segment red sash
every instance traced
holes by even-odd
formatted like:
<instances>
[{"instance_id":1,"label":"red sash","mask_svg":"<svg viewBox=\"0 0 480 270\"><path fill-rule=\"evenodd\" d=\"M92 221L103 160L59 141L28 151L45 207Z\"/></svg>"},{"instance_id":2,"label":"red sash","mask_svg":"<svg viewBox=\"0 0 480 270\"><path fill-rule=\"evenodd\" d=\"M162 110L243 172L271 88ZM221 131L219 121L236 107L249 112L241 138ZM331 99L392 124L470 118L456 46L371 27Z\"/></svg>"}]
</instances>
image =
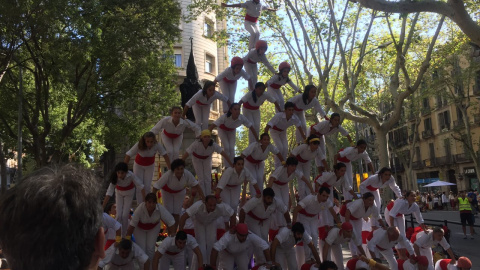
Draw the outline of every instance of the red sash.
<instances>
[{"instance_id":1,"label":"red sash","mask_svg":"<svg viewBox=\"0 0 480 270\"><path fill-rule=\"evenodd\" d=\"M310 126L310 133L313 134L314 134L320 137L324 135L320 133L314 129L314 126L317 124L314 124Z\"/></svg>"},{"instance_id":2,"label":"red sash","mask_svg":"<svg viewBox=\"0 0 480 270\"><path fill-rule=\"evenodd\" d=\"M448 269L448 265L451 261L451 259L443 259L439 262L441 263L439 264L442 270L446 270Z\"/></svg>"},{"instance_id":3,"label":"red sash","mask_svg":"<svg viewBox=\"0 0 480 270\"><path fill-rule=\"evenodd\" d=\"M326 229L327 226L320 226L322 227L318 227L319 239L321 240L325 240L328 235L328 233Z\"/></svg>"},{"instance_id":4,"label":"red sash","mask_svg":"<svg viewBox=\"0 0 480 270\"><path fill-rule=\"evenodd\" d=\"M348 158L344 157L340 157L338 158L337 159L337 160L342 162L343 163L349 163L350 161ZM343 148L339 150L338 153L339 153L345 149Z\"/></svg>"},{"instance_id":5,"label":"red sash","mask_svg":"<svg viewBox=\"0 0 480 270\"><path fill-rule=\"evenodd\" d=\"M135 187L133 181L128 185L129 186L124 187L117 185L116 184L116 189L121 191L125 191L133 189Z\"/></svg>"},{"instance_id":6,"label":"red sash","mask_svg":"<svg viewBox=\"0 0 480 270\"><path fill-rule=\"evenodd\" d=\"M258 110L259 108L259 106L253 106L250 104L248 103L250 102L245 102L244 104L243 102L243 107L250 110Z\"/></svg>"},{"instance_id":7,"label":"red sash","mask_svg":"<svg viewBox=\"0 0 480 270\"><path fill-rule=\"evenodd\" d=\"M279 89L282 85L277 84L273 83L269 85L271 86L270 87L274 89Z\"/></svg>"},{"instance_id":8,"label":"red sash","mask_svg":"<svg viewBox=\"0 0 480 270\"><path fill-rule=\"evenodd\" d=\"M281 186L288 184L288 182L283 182L276 180L275 179L274 183Z\"/></svg>"},{"instance_id":9,"label":"red sash","mask_svg":"<svg viewBox=\"0 0 480 270\"><path fill-rule=\"evenodd\" d=\"M140 220L137 225L138 227L139 228L145 230L150 230L154 228L155 226L159 224L159 222L153 223L142 223Z\"/></svg>"},{"instance_id":10,"label":"red sash","mask_svg":"<svg viewBox=\"0 0 480 270\"><path fill-rule=\"evenodd\" d=\"M362 237L362 244L367 244L367 239L368 235L372 232L368 231L362 231L361 235Z\"/></svg>"},{"instance_id":11,"label":"red sash","mask_svg":"<svg viewBox=\"0 0 480 270\"><path fill-rule=\"evenodd\" d=\"M220 240L220 239L225 233L226 232L225 229L217 229L216 233L217 241Z\"/></svg>"},{"instance_id":12,"label":"red sash","mask_svg":"<svg viewBox=\"0 0 480 270\"><path fill-rule=\"evenodd\" d=\"M238 80L232 80L228 79L225 77L224 76L223 81L225 81L227 83L232 84L236 82Z\"/></svg>"},{"instance_id":13,"label":"red sash","mask_svg":"<svg viewBox=\"0 0 480 270\"><path fill-rule=\"evenodd\" d=\"M314 265L313 263L309 264L306 263L302 265L300 270L310 270L313 265Z\"/></svg>"},{"instance_id":14,"label":"red sash","mask_svg":"<svg viewBox=\"0 0 480 270\"><path fill-rule=\"evenodd\" d=\"M248 21L255 23L258 21L258 17L254 17L247 14L245 16L245 20Z\"/></svg>"},{"instance_id":15,"label":"red sash","mask_svg":"<svg viewBox=\"0 0 480 270\"><path fill-rule=\"evenodd\" d=\"M225 186L230 187L237 187L239 185L232 185L228 184Z\"/></svg>"},{"instance_id":16,"label":"red sash","mask_svg":"<svg viewBox=\"0 0 480 270\"><path fill-rule=\"evenodd\" d=\"M254 219L262 222L268 219L268 218L263 219L257 216L251 211L250 211L246 214L248 215L252 218Z\"/></svg>"},{"instance_id":17,"label":"red sash","mask_svg":"<svg viewBox=\"0 0 480 270\"><path fill-rule=\"evenodd\" d=\"M229 131L233 131L237 129L235 128L230 128L225 125L226 124L222 124L218 127L221 128L222 130Z\"/></svg>"},{"instance_id":18,"label":"red sash","mask_svg":"<svg viewBox=\"0 0 480 270\"><path fill-rule=\"evenodd\" d=\"M346 267L350 270L355 270L356 268L356 264L359 259L357 258L353 258L351 259L347 262Z\"/></svg>"},{"instance_id":19,"label":"red sash","mask_svg":"<svg viewBox=\"0 0 480 270\"><path fill-rule=\"evenodd\" d=\"M309 161L304 159L300 156L300 154L299 154L297 155L296 156L296 157L299 162L306 163Z\"/></svg>"},{"instance_id":20,"label":"red sash","mask_svg":"<svg viewBox=\"0 0 480 270\"><path fill-rule=\"evenodd\" d=\"M197 154L196 152L192 152L192 155L199 159L206 159L210 157L211 156L206 156Z\"/></svg>"},{"instance_id":21,"label":"red sash","mask_svg":"<svg viewBox=\"0 0 480 270\"><path fill-rule=\"evenodd\" d=\"M300 112L304 110L299 108L298 108L295 104L294 109L294 110Z\"/></svg>"},{"instance_id":22,"label":"red sash","mask_svg":"<svg viewBox=\"0 0 480 270\"><path fill-rule=\"evenodd\" d=\"M277 127L278 126L273 126L273 129L280 132L284 131L284 130Z\"/></svg>"},{"instance_id":23,"label":"red sash","mask_svg":"<svg viewBox=\"0 0 480 270\"><path fill-rule=\"evenodd\" d=\"M273 242L275 238L279 231L277 228L277 230L271 229L269 229L268 236L269 242Z\"/></svg>"},{"instance_id":24,"label":"red sash","mask_svg":"<svg viewBox=\"0 0 480 270\"><path fill-rule=\"evenodd\" d=\"M257 160L255 159L250 155L246 157L246 161L247 160L251 163L253 163L258 164L262 162L264 160Z\"/></svg>"},{"instance_id":25,"label":"red sash","mask_svg":"<svg viewBox=\"0 0 480 270\"><path fill-rule=\"evenodd\" d=\"M184 229L183 231L187 234L191 235L191 236L195 237L195 234L194 229Z\"/></svg>"},{"instance_id":26,"label":"red sash","mask_svg":"<svg viewBox=\"0 0 480 270\"><path fill-rule=\"evenodd\" d=\"M340 213L341 216L345 217L346 211L347 209L346 204L343 204L341 208L339 213ZM356 218L351 212L350 219L353 220L358 220L358 218Z\"/></svg>"},{"instance_id":27,"label":"red sash","mask_svg":"<svg viewBox=\"0 0 480 270\"><path fill-rule=\"evenodd\" d=\"M104 250L107 250L110 246L116 242L115 239L109 239L108 241L107 239L105 246L104 245Z\"/></svg>"},{"instance_id":28,"label":"red sash","mask_svg":"<svg viewBox=\"0 0 480 270\"><path fill-rule=\"evenodd\" d=\"M149 166L154 164L155 160L155 156L149 157L142 157L141 155L137 154L135 158L135 163L142 166Z\"/></svg>"},{"instance_id":29,"label":"red sash","mask_svg":"<svg viewBox=\"0 0 480 270\"><path fill-rule=\"evenodd\" d=\"M257 62L255 62L249 58L248 58L247 62L253 64L257 64Z\"/></svg>"},{"instance_id":30,"label":"red sash","mask_svg":"<svg viewBox=\"0 0 480 270\"><path fill-rule=\"evenodd\" d=\"M392 209L394 205L394 201L392 201L387 205L386 209L387 208L390 212L391 210ZM403 214L398 213L396 216L399 217L403 215Z\"/></svg>"},{"instance_id":31,"label":"red sash","mask_svg":"<svg viewBox=\"0 0 480 270\"><path fill-rule=\"evenodd\" d=\"M366 188L371 191L375 191L379 189L372 186L373 185L368 185Z\"/></svg>"},{"instance_id":32,"label":"red sash","mask_svg":"<svg viewBox=\"0 0 480 270\"><path fill-rule=\"evenodd\" d=\"M307 210L303 209L298 212L308 217L315 217L316 215L317 214L312 214L305 211Z\"/></svg>"},{"instance_id":33,"label":"red sash","mask_svg":"<svg viewBox=\"0 0 480 270\"><path fill-rule=\"evenodd\" d=\"M175 252L165 251L165 253L169 255L174 256L180 253L181 252Z\"/></svg>"},{"instance_id":34,"label":"red sash","mask_svg":"<svg viewBox=\"0 0 480 270\"><path fill-rule=\"evenodd\" d=\"M203 106L208 105L208 104L203 103L198 100L196 100L196 104Z\"/></svg>"},{"instance_id":35,"label":"red sash","mask_svg":"<svg viewBox=\"0 0 480 270\"><path fill-rule=\"evenodd\" d=\"M166 185L162 187L163 190L170 193L178 193L182 191L183 190L185 189L175 190L174 190L168 187L168 185Z\"/></svg>"},{"instance_id":36,"label":"red sash","mask_svg":"<svg viewBox=\"0 0 480 270\"><path fill-rule=\"evenodd\" d=\"M170 133L168 132L164 129L163 128L163 133L169 138L173 139L178 138L181 134Z\"/></svg>"}]
</instances>

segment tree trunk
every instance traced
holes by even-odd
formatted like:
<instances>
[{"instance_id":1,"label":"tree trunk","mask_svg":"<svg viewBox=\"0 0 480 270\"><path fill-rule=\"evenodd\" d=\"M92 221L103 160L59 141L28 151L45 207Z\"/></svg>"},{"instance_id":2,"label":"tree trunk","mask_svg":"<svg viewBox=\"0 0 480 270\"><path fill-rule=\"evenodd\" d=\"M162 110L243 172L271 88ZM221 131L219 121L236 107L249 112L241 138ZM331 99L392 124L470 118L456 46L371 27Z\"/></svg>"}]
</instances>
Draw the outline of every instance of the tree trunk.
<instances>
[{"instance_id":1,"label":"tree trunk","mask_svg":"<svg viewBox=\"0 0 480 270\"><path fill-rule=\"evenodd\" d=\"M380 128L373 127L376 135L376 139L375 144L377 151L380 164L379 165L379 169L383 168L384 167L389 167L389 156L387 140L387 132Z\"/></svg>"},{"instance_id":2,"label":"tree trunk","mask_svg":"<svg viewBox=\"0 0 480 270\"><path fill-rule=\"evenodd\" d=\"M0 139L0 168L1 176L0 174L1 181L0 194L4 194L6 192L7 188L7 169L5 156L3 150L3 143Z\"/></svg>"}]
</instances>

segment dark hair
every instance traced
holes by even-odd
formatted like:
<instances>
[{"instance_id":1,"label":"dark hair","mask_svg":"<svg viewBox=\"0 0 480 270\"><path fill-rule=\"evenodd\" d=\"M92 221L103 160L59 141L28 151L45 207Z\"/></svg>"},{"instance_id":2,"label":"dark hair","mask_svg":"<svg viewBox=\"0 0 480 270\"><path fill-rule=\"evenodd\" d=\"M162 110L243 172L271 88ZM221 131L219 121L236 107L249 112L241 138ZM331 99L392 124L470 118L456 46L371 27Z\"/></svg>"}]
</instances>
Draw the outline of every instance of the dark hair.
<instances>
[{"instance_id":1,"label":"dark hair","mask_svg":"<svg viewBox=\"0 0 480 270\"><path fill-rule=\"evenodd\" d=\"M120 162L116 164L113 172L111 173L110 178L110 183L113 183L111 184L116 185L118 180L117 173L119 171L128 172L128 165L124 162Z\"/></svg>"},{"instance_id":2,"label":"dark hair","mask_svg":"<svg viewBox=\"0 0 480 270\"><path fill-rule=\"evenodd\" d=\"M227 117L230 117L232 115L231 111L234 106L236 105L240 106L240 105L239 103L235 103L235 102L231 104L229 108L227 114L226 112Z\"/></svg>"},{"instance_id":3,"label":"dark hair","mask_svg":"<svg viewBox=\"0 0 480 270\"><path fill-rule=\"evenodd\" d=\"M286 164L287 166L290 165L298 165L298 161L296 157L288 157L286 160Z\"/></svg>"},{"instance_id":4,"label":"dark hair","mask_svg":"<svg viewBox=\"0 0 480 270\"><path fill-rule=\"evenodd\" d=\"M108 214L110 213L108 212L110 212L112 208L115 203L113 202L109 202L104 209L104 212Z\"/></svg>"},{"instance_id":5,"label":"dark hair","mask_svg":"<svg viewBox=\"0 0 480 270\"><path fill-rule=\"evenodd\" d=\"M371 197L374 197L373 193L369 192L367 192L362 195L362 199L366 200L367 199Z\"/></svg>"},{"instance_id":6,"label":"dark hair","mask_svg":"<svg viewBox=\"0 0 480 270\"><path fill-rule=\"evenodd\" d=\"M336 171L340 170L342 168L346 167L346 165L344 163L340 162L338 163L334 165L333 164L333 169Z\"/></svg>"},{"instance_id":7,"label":"dark hair","mask_svg":"<svg viewBox=\"0 0 480 270\"><path fill-rule=\"evenodd\" d=\"M175 238L175 240L185 240L187 239L187 235L185 231L181 230L177 232Z\"/></svg>"},{"instance_id":8,"label":"dark hair","mask_svg":"<svg viewBox=\"0 0 480 270\"><path fill-rule=\"evenodd\" d=\"M178 110L177 109L181 111L182 111L182 108L178 106L172 106L169 111L170 116L174 111L174 110Z\"/></svg>"},{"instance_id":9,"label":"dark hair","mask_svg":"<svg viewBox=\"0 0 480 270\"><path fill-rule=\"evenodd\" d=\"M118 247L120 249L127 250L131 250L132 248L132 242L131 240L123 239L122 239L119 244Z\"/></svg>"},{"instance_id":10,"label":"dark hair","mask_svg":"<svg viewBox=\"0 0 480 270\"><path fill-rule=\"evenodd\" d=\"M95 178L93 171L74 165L70 164L62 167L44 167L28 175L14 187L8 190L0 199L0 244L11 269L34 269L39 270L62 269L71 270L86 269L90 264L94 255L97 234L102 225L101 188L101 182Z\"/></svg>"},{"instance_id":11,"label":"dark hair","mask_svg":"<svg viewBox=\"0 0 480 270\"><path fill-rule=\"evenodd\" d=\"M310 142L312 139L319 138L317 135L313 134L311 134L306 140L306 144L310 144ZM319 141L318 144L320 143Z\"/></svg>"},{"instance_id":12,"label":"dark hair","mask_svg":"<svg viewBox=\"0 0 480 270\"><path fill-rule=\"evenodd\" d=\"M203 270L214 270L214 268L213 267L209 265L205 265L203 268Z\"/></svg>"},{"instance_id":13,"label":"dark hair","mask_svg":"<svg viewBox=\"0 0 480 270\"><path fill-rule=\"evenodd\" d=\"M208 144L208 146L212 146L214 142L214 141L215 140L211 139ZM201 141L199 142L203 142L201 138L197 140Z\"/></svg>"},{"instance_id":14,"label":"dark hair","mask_svg":"<svg viewBox=\"0 0 480 270\"><path fill-rule=\"evenodd\" d=\"M321 194L324 192L326 192L328 194L332 193L331 192L330 188L329 188L325 186L321 186L318 193Z\"/></svg>"},{"instance_id":15,"label":"dark hair","mask_svg":"<svg viewBox=\"0 0 480 270\"><path fill-rule=\"evenodd\" d=\"M262 193L262 194L264 197L268 196L273 197L275 196L275 193L273 189L269 187L268 187L264 189Z\"/></svg>"},{"instance_id":16,"label":"dark hair","mask_svg":"<svg viewBox=\"0 0 480 270\"><path fill-rule=\"evenodd\" d=\"M291 229L293 231L291 232L298 233L296 232L301 233L303 234L305 231L304 225L302 223L298 222L294 223Z\"/></svg>"},{"instance_id":17,"label":"dark hair","mask_svg":"<svg viewBox=\"0 0 480 270\"><path fill-rule=\"evenodd\" d=\"M382 167L378 173L378 175L382 175L384 173L388 171L391 172L393 171L388 167L383 167L383 169Z\"/></svg>"},{"instance_id":18,"label":"dark hair","mask_svg":"<svg viewBox=\"0 0 480 270\"><path fill-rule=\"evenodd\" d=\"M406 199L409 195L413 193L414 194L416 194L413 190L409 190L405 192L404 199Z\"/></svg>"},{"instance_id":19,"label":"dark hair","mask_svg":"<svg viewBox=\"0 0 480 270\"><path fill-rule=\"evenodd\" d=\"M289 102L286 102L284 106L284 110L285 110L289 108L294 108L295 106L296 105L292 102L288 101Z\"/></svg>"},{"instance_id":20,"label":"dark hair","mask_svg":"<svg viewBox=\"0 0 480 270\"><path fill-rule=\"evenodd\" d=\"M154 143L157 143L156 136L154 133L149 131L149 132L144 133L139 140L138 145L138 149L141 150L146 150L147 148L146 142L146 138L152 138L154 139Z\"/></svg>"},{"instance_id":21,"label":"dark hair","mask_svg":"<svg viewBox=\"0 0 480 270\"><path fill-rule=\"evenodd\" d=\"M211 87L211 86L215 86L215 83L214 82L209 80L205 80L204 83L204 87L203 85L202 92L203 96L206 96L206 93L207 89Z\"/></svg>"},{"instance_id":22,"label":"dark hair","mask_svg":"<svg viewBox=\"0 0 480 270\"><path fill-rule=\"evenodd\" d=\"M332 113L330 117L330 120L334 118L335 117L339 117L340 119L340 114L338 113Z\"/></svg>"},{"instance_id":23,"label":"dark hair","mask_svg":"<svg viewBox=\"0 0 480 270\"><path fill-rule=\"evenodd\" d=\"M361 139L359 141L358 139L356 146L365 145L367 145L367 142L365 140Z\"/></svg>"},{"instance_id":24,"label":"dark hair","mask_svg":"<svg viewBox=\"0 0 480 270\"><path fill-rule=\"evenodd\" d=\"M265 132L266 133L262 133L260 136L260 140L264 138L262 137L268 136L270 139L270 135L269 134Z\"/></svg>"},{"instance_id":25,"label":"dark hair","mask_svg":"<svg viewBox=\"0 0 480 270\"><path fill-rule=\"evenodd\" d=\"M244 161L244 158L240 156L236 156L235 158L234 156L233 163L234 164L235 164L239 161Z\"/></svg>"},{"instance_id":26,"label":"dark hair","mask_svg":"<svg viewBox=\"0 0 480 270\"><path fill-rule=\"evenodd\" d=\"M305 85L304 91L302 95L302 99L305 105L309 103L308 99L310 90L313 88L317 88L316 87L315 85L307 85L306 87Z\"/></svg>"},{"instance_id":27,"label":"dark hair","mask_svg":"<svg viewBox=\"0 0 480 270\"><path fill-rule=\"evenodd\" d=\"M264 91L266 87L264 83L262 82L257 82L255 85L254 89L256 90L257 88L262 87L264 88ZM252 97L255 103L256 103L258 98L255 91L252 91Z\"/></svg>"},{"instance_id":28,"label":"dark hair","mask_svg":"<svg viewBox=\"0 0 480 270\"><path fill-rule=\"evenodd\" d=\"M205 197L204 202L207 203L210 199L214 199L217 200L215 196L213 195L208 195L206 196Z\"/></svg>"},{"instance_id":29,"label":"dark hair","mask_svg":"<svg viewBox=\"0 0 480 270\"><path fill-rule=\"evenodd\" d=\"M185 167L185 161L182 159L175 159L171 164L171 171L173 171L177 168L182 166Z\"/></svg>"},{"instance_id":30,"label":"dark hair","mask_svg":"<svg viewBox=\"0 0 480 270\"><path fill-rule=\"evenodd\" d=\"M325 260L320 264L319 270L338 270L338 267L333 261Z\"/></svg>"},{"instance_id":31,"label":"dark hair","mask_svg":"<svg viewBox=\"0 0 480 270\"><path fill-rule=\"evenodd\" d=\"M152 201L156 203L157 201L157 197L155 193L149 193L145 195L145 202L150 201Z\"/></svg>"}]
</instances>

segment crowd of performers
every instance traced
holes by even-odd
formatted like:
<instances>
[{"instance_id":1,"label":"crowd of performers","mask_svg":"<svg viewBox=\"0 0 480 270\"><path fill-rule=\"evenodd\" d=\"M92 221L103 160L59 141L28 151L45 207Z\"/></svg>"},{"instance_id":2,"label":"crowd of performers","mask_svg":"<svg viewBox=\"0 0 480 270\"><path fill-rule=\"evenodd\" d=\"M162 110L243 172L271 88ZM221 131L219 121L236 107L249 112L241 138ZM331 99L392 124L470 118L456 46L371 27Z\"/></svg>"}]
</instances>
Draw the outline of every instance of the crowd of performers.
<instances>
[{"instance_id":1,"label":"crowd of performers","mask_svg":"<svg viewBox=\"0 0 480 270\"><path fill-rule=\"evenodd\" d=\"M253 266L262 269L356 269L470 269L471 263L465 256L456 260L441 228L426 229L413 192L400 190L389 168L382 168L376 172L366 151L367 143L363 140L353 142L347 131L341 127L340 114L334 113L328 118L317 98L317 87L308 84L302 92L288 77L291 67L287 62L281 62L276 73L266 56L268 44L260 38L257 21L261 11L268 8L254 0L246 3L222 6L246 8L245 27L251 34L248 53L242 58L233 56L230 66L218 75L214 81L205 81L203 87L183 107L172 107L169 116L162 119L127 152L124 161L117 164L111 176L103 207L113 211L109 199L115 194L115 220L110 213L104 213L104 226L107 233L107 256L99 266L110 265L111 269L130 269L133 258L137 258L143 269L169 269L170 265L176 270L205 268L246 270ZM340 150L333 158L335 164L327 164L325 137L339 132L350 141L351 146ZM371 175L360 184L360 198L353 190L352 162L362 159ZM213 152L221 154L225 168L218 183L211 183L212 157ZM249 146L235 156L236 130L243 125L248 129ZM414 240L406 239L405 214L413 214L420 225L420 230ZM267 100L275 105L276 113L264 128L260 126L261 107ZM166 160L168 170L152 185L156 153ZM223 102L224 114L212 123L208 123L211 105L217 98ZM449 254L450 259L434 262L431 247L438 242ZM266 83L257 82L258 62L262 63L274 74ZM324 120L310 127L306 126L305 111L313 108ZM389 187L398 199L384 206L378 189ZM191 129L196 135L195 141L180 154L185 128ZM248 81L249 92L236 102L237 80L242 78ZM292 125L296 130L295 147L289 152L287 130ZM287 84L299 94L285 101L280 88ZM274 158L275 169L269 176L265 176L265 161L271 154ZM293 184L298 194L298 202L293 209L288 187ZM353 257L345 266L341 245L349 246ZM156 247L157 237L163 223L169 236ZM184 118L189 107L194 111L195 123ZM135 191L138 205L130 218L130 211ZM221 146L212 139L212 129L217 129ZM129 171L127 163L134 157L133 173ZM186 161L191 161L194 169L191 173L186 168ZM381 217L380 208L385 206L385 220ZM343 200L335 198L334 191L342 194ZM161 192L161 205L157 200L157 191ZM319 173L312 173L312 162ZM380 263L379 258L383 258L386 264ZM158 134L162 142L156 140Z\"/></svg>"}]
</instances>

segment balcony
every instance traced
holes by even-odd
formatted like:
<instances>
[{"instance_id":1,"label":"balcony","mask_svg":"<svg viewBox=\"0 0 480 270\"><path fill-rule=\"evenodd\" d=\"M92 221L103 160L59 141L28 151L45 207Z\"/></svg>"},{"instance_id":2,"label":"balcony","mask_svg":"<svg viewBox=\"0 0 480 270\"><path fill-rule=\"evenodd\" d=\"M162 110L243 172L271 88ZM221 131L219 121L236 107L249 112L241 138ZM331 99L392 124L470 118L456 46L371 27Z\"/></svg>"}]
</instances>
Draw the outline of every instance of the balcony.
<instances>
[{"instance_id":1,"label":"balcony","mask_svg":"<svg viewBox=\"0 0 480 270\"><path fill-rule=\"evenodd\" d=\"M462 154L458 154L454 155L454 161L457 163L465 163L472 162L473 160L469 154L463 153Z\"/></svg>"},{"instance_id":2,"label":"balcony","mask_svg":"<svg viewBox=\"0 0 480 270\"><path fill-rule=\"evenodd\" d=\"M399 148L408 144L407 140L405 139L401 139L403 140L396 140L392 141L393 146L397 148Z\"/></svg>"},{"instance_id":3,"label":"balcony","mask_svg":"<svg viewBox=\"0 0 480 270\"><path fill-rule=\"evenodd\" d=\"M437 166L436 165L436 159L434 158L432 159L427 159L423 161L425 167L429 168Z\"/></svg>"},{"instance_id":4,"label":"balcony","mask_svg":"<svg viewBox=\"0 0 480 270\"><path fill-rule=\"evenodd\" d=\"M452 155L446 155L448 156L444 156L435 158L436 164L436 165L440 166L449 165L453 164L453 159Z\"/></svg>"},{"instance_id":5,"label":"balcony","mask_svg":"<svg viewBox=\"0 0 480 270\"><path fill-rule=\"evenodd\" d=\"M440 131L442 132L446 132L450 130L450 123L446 123L448 124L444 124L440 126Z\"/></svg>"},{"instance_id":6,"label":"balcony","mask_svg":"<svg viewBox=\"0 0 480 270\"><path fill-rule=\"evenodd\" d=\"M427 130L426 130L422 132L422 137L423 139L427 139L433 137L434 133L433 135L433 130L431 129Z\"/></svg>"},{"instance_id":7,"label":"balcony","mask_svg":"<svg viewBox=\"0 0 480 270\"><path fill-rule=\"evenodd\" d=\"M453 122L453 127L456 128L463 128L465 125L463 119L459 119L454 121Z\"/></svg>"},{"instance_id":8,"label":"balcony","mask_svg":"<svg viewBox=\"0 0 480 270\"><path fill-rule=\"evenodd\" d=\"M424 165L422 161L416 161L412 163L412 169L419 170L419 169L423 169Z\"/></svg>"}]
</instances>

